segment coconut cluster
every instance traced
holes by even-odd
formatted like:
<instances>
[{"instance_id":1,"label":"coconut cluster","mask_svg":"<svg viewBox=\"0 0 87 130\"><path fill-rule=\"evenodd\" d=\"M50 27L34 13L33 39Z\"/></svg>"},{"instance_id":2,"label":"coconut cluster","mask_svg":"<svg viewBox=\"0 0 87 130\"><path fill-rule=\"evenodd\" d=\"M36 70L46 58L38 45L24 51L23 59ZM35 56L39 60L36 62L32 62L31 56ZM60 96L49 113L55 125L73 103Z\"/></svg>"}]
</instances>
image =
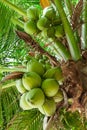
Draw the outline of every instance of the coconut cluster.
<instances>
[{"instance_id":1,"label":"coconut cluster","mask_svg":"<svg viewBox=\"0 0 87 130\"><path fill-rule=\"evenodd\" d=\"M24 110L28 110L36 108L43 114L47 116L50 116L54 114L56 110L56 103L57 103L64 99L63 98L62 92L60 90L59 85L60 87L59 83L62 79L63 78L61 69L58 67L54 67L47 70L46 71L43 65L43 64L36 60L32 60L27 63L26 72L21 79L17 79L16 82L16 86L17 90L21 93L20 102L20 107Z\"/></svg>"},{"instance_id":2,"label":"coconut cluster","mask_svg":"<svg viewBox=\"0 0 87 130\"><path fill-rule=\"evenodd\" d=\"M47 37L52 38L56 37L61 38L64 34L64 30L62 24L61 19L56 9L56 7L52 6L47 7L45 8L41 11L38 7L32 6L30 6L27 10L27 16L29 20L26 23L25 21L24 28L25 32L31 35L41 33L42 36L46 38Z\"/></svg>"}]
</instances>

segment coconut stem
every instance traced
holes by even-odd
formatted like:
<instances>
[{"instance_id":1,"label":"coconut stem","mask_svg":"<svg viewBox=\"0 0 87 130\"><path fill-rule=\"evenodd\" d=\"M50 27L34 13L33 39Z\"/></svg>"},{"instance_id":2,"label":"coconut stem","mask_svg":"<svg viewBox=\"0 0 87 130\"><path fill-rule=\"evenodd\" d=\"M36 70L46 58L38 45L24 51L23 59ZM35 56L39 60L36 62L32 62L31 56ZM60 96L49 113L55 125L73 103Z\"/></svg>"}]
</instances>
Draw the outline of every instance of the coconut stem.
<instances>
[{"instance_id":1,"label":"coconut stem","mask_svg":"<svg viewBox=\"0 0 87 130\"><path fill-rule=\"evenodd\" d=\"M18 7L10 2L6 0L0 0L0 2L1 2L6 5L10 8L15 11L21 15L26 17L27 15L26 10L25 12L22 8Z\"/></svg>"}]
</instances>

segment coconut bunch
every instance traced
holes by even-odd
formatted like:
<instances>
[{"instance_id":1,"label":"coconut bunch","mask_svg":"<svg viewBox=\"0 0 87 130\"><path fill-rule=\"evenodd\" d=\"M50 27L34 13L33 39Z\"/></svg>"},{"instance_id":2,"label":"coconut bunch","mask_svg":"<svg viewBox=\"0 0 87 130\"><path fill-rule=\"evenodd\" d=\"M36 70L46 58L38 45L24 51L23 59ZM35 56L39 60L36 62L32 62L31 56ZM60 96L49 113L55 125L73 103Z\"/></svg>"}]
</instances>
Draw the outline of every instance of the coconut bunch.
<instances>
[{"instance_id":1,"label":"coconut bunch","mask_svg":"<svg viewBox=\"0 0 87 130\"><path fill-rule=\"evenodd\" d=\"M25 66L26 66L27 62L31 60L35 59L41 63L42 63L44 68L45 68L45 71L50 68L51 68L51 64L49 59L46 55L42 54L44 55L40 54L40 52L34 51L35 52L30 52L28 53L33 53L33 57L32 54L25 55L23 62L22 60L22 65Z\"/></svg>"},{"instance_id":2,"label":"coconut bunch","mask_svg":"<svg viewBox=\"0 0 87 130\"><path fill-rule=\"evenodd\" d=\"M20 102L20 107L24 110L28 110L36 108L43 114L47 116L50 116L54 114L56 110L56 104L62 100L63 100L63 96L61 91L60 90L60 82L63 78L61 69L58 67L54 67L47 70L45 68L43 65L43 64L36 60L32 60L27 63L27 72L25 72L21 79L17 79L16 82L16 86L17 90L21 93Z\"/></svg>"},{"instance_id":3,"label":"coconut bunch","mask_svg":"<svg viewBox=\"0 0 87 130\"><path fill-rule=\"evenodd\" d=\"M51 38L57 37L59 38L63 37L64 33L64 32L60 16L59 15L57 9L56 11L56 7L51 5L52 6L49 6L45 8L41 11L38 7L32 6L30 6L27 10L27 15L28 19L27 22L24 23L24 28L25 32L31 35L41 33L41 34L45 39L46 37Z\"/></svg>"}]
</instances>

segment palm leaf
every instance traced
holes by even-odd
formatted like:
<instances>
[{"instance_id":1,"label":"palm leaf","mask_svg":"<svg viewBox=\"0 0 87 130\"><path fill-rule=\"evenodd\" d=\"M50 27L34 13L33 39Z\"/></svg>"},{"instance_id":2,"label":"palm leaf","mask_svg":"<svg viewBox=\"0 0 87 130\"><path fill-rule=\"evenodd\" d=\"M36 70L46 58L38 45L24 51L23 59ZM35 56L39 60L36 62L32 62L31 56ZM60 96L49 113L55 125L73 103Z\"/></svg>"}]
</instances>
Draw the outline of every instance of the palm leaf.
<instances>
[{"instance_id":1,"label":"palm leaf","mask_svg":"<svg viewBox=\"0 0 87 130\"><path fill-rule=\"evenodd\" d=\"M35 109L36 110L24 111L23 111L15 115L11 120L7 126L8 127L4 130L15 130L13 129L20 130L42 130L42 127L43 115L40 113Z\"/></svg>"},{"instance_id":2,"label":"palm leaf","mask_svg":"<svg viewBox=\"0 0 87 130\"><path fill-rule=\"evenodd\" d=\"M24 60L23 59L27 52L27 49L25 43L17 37L17 36L13 31L13 29L10 29L8 33L7 33L5 37L4 35L1 39L0 37L0 49L1 47L0 52L0 60L1 64L5 65L3 64L8 65L8 64L11 65L16 65L22 63L20 62Z\"/></svg>"},{"instance_id":3,"label":"palm leaf","mask_svg":"<svg viewBox=\"0 0 87 130\"><path fill-rule=\"evenodd\" d=\"M7 124L14 115L16 113L20 111L20 109L18 99L18 93L16 89L14 88L10 88L6 90L0 92L0 129L3 130L6 126Z\"/></svg>"},{"instance_id":4,"label":"palm leaf","mask_svg":"<svg viewBox=\"0 0 87 130\"><path fill-rule=\"evenodd\" d=\"M11 26L11 18L14 14L14 12L12 11L7 7L0 3L0 37L4 35L9 32L9 30Z\"/></svg>"}]
</instances>

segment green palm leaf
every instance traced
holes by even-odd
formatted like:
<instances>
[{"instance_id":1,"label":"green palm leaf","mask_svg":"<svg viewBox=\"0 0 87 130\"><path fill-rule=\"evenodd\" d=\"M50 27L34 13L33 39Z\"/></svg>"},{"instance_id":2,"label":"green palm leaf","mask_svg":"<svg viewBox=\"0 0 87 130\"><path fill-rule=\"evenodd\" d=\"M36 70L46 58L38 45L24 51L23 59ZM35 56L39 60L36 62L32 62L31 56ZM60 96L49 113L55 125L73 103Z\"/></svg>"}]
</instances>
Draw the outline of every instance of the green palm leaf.
<instances>
[{"instance_id":1,"label":"green palm leaf","mask_svg":"<svg viewBox=\"0 0 87 130\"><path fill-rule=\"evenodd\" d=\"M23 111L15 115L9 123L6 129L4 130L15 130L13 129L20 130L42 130L42 126L43 116L41 113L36 110L32 110L28 111Z\"/></svg>"},{"instance_id":2,"label":"green palm leaf","mask_svg":"<svg viewBox=\"0 0 87 130\"><path fill-rule=\"evenodd\" d=\"M5 64L6 65L10 64L8 65L16 65L22 63L20 62L24 60L23 59L26 54L28 49L26 47L25 43L17 37L17 36L13 30L14 29L10 29L8 33L4 36L0 38L0 49L1 47L0 52L0 63L4 65Z\"/></svg>"},{"instance_id":3,"label":"green palm leaf","mask_svg":"<svg viewBox=\"0 0 87 130\"><path fill-rule=\"evenodd\" d=\"M19 101L18 97L19 98L17 90L14 88L9 88L9 89L2 91L0 91L0 130L3 130L7 125L7 124L11 119L14 115L14 114L19 112L20 111L19 104L18 99Z\"/></svg>"},{"instance_id":4,"label":"green palm leaf","mask_svg":"<svg viewBox=\"0 0 87 130\"><path fill-rule=\"evenodd\" d=\"M15 13L8 8L2 4L0 2L0 37L4 35L9 32L9 31L11 27L11 18L14 14Z\"/></svg>"}]
</instances>

